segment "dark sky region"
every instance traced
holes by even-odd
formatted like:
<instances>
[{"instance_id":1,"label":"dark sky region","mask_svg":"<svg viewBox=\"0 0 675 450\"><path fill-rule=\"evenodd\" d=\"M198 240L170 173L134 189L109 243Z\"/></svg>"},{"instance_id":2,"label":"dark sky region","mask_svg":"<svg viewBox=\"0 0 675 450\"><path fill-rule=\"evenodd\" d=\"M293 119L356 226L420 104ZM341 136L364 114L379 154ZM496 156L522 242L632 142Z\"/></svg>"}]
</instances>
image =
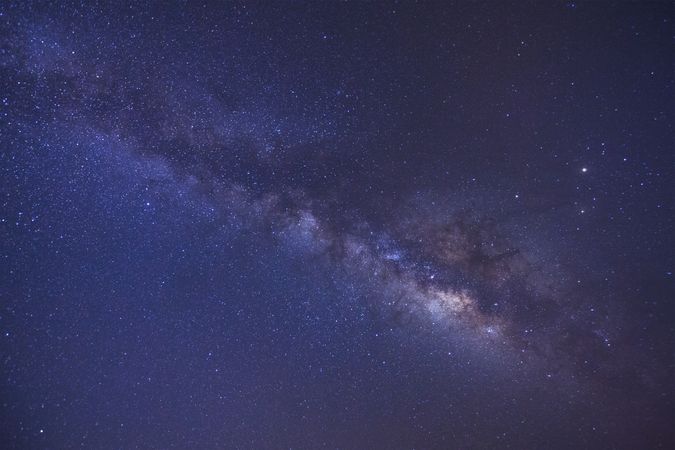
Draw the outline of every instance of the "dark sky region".
<instances>
[{"instance_id":1,"label":"dark sky region","mask_svg":"<svg viewBox=\"0 0 675 450\"><path fill-rule=\"evenodd\" d=\"M673 231L674 6L672 2L379 2L33 2L0 2L0 447L4 449L216 449L666 449L675 447Z\"/></svg>"}]
</instances>

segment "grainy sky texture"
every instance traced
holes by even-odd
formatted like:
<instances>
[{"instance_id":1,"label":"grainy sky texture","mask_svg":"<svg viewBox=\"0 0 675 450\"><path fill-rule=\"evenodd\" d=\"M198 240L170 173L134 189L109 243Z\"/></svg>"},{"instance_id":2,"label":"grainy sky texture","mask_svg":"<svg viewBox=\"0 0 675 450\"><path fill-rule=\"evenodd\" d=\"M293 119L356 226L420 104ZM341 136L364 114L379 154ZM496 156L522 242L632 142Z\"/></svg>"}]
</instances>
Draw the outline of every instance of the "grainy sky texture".
<instances>
[{"instance_id":1,"label":"grainy sky texture","mask_svg":"<svg viewBox=\"0 0 675 450\"><path fill-rule=\"evenodd\" d=\"M210 2L4 2L0 3L0 437L1 448L482 449L673 449L675 320L673 274L674 79L673 2Z\"/></svg>"}]
</instances>

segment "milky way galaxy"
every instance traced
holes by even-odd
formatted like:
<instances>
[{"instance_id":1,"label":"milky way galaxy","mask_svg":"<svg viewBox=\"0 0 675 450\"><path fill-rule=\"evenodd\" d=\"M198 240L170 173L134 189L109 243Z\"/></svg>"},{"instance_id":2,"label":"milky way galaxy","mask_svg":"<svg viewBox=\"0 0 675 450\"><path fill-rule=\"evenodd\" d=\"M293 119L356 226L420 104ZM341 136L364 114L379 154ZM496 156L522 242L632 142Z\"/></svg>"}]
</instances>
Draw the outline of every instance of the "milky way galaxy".
<instances>
[{"instance_id":1,"label":"milky way galaxy","mask_svg":"<svg viewBox=\"0 0 675 450\"><path fill-rule=\"evenodd\" d=\"M9 2L0 5L0 156L2 175L0 314L2 349L0 440L2 448L670 448L675 445L673 279L673 4L543 2L487 3L409 2L53 3Z\"/></svg>"}]
</instances>

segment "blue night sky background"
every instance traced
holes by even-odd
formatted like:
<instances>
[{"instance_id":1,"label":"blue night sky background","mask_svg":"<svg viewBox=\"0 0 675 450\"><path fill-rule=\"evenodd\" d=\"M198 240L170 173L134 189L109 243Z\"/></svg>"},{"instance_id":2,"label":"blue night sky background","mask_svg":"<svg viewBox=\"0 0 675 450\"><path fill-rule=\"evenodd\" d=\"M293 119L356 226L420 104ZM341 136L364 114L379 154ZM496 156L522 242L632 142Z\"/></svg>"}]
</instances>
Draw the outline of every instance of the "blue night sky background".
<instances>
[{"instance_id":1,"label":"blue night sky background","mask_svg":"<svg viewBox=\"0 0 675 450\"><path fill-rule=\"evenodd\" d=\"M674 276L673 2L190 2L29 2L8 0L0 5L0 449L108 448L377 449L666 449L675 447L675 297Z\"/></svg>"}]
</instances>

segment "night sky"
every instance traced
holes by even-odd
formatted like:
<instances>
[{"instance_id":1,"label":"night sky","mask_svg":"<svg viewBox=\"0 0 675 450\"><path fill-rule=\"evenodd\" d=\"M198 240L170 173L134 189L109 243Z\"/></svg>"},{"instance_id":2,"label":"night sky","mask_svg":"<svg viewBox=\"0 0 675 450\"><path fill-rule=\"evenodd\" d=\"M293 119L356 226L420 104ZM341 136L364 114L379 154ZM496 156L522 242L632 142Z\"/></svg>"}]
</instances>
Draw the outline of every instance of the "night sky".
<instances>
[{"instance_id":1,"label":"night sky","mask_svg":"<svg viewBox=\"0 0 675 450\"><path fill-rule=\"evenodd\" d=\"M663 449L675 447L674 122L673 3L531 2L266 2L46 3L7 0L0 5L0 449L110 448L373 449Z\"/></svg>"}]
</instances>

